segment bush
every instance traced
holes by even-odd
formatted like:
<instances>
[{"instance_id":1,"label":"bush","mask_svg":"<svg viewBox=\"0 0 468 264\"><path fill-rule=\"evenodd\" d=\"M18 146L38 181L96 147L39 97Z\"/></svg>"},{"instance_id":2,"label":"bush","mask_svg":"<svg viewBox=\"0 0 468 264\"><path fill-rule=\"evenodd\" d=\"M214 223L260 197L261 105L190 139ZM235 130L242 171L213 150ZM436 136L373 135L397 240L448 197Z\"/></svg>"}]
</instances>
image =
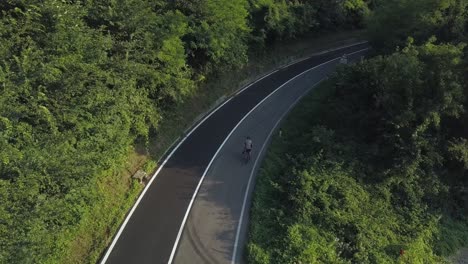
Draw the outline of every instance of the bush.
<instances>
[{"instance_id":1,"label":"bush","mask_svg":"<svg viewBox=\"0 0 468 264\"><path fill-rule=\"evenodd\" d=\"M336 75L320 87L317 94L312 94L297 106L283 126L283 137L275 139L260 172L254 198L250 236L249 258L254 264L261 251L261 261L277 260L282 263L445 263L444 257L467 244L465 231L467 222L464 213L467 209L466 182L462 178L467 172L464 160L466 135L461 136L457 128L463 127L467 95L464 80L464 45L436 44L429 42L421 46L409 46L400 52L387 56L380 56L353 66L341 68Z\"/></svg>"}]
</instances>

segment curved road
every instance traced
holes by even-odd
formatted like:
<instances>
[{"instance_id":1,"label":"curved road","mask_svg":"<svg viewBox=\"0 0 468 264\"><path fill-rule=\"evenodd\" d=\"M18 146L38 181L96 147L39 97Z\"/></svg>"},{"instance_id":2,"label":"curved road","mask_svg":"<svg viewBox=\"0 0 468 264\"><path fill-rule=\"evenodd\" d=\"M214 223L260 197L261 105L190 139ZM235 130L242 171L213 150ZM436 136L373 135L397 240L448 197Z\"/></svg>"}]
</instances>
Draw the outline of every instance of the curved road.
<instances>
[{"instance_id":1,"label":"curved road","mask_svg":"<svg viewBox=\"0 0 468 264\"><path fill-rule=\"evenodd\" d=\"M214 110L187 134L168 156L145 188L125 220L100 263L235 263L242 262L240 257L245 239L248 202L252 179L258 164L257 163L272 132L282 118L301 97L336 68L341 54L348 53L350 60L359 59L368 47L365 42L314 56L269 74L246 88ZM245 135L249 135L254 139L254 150L250 164L242 164L240 154Z\"/></svg>"}]
</instances>

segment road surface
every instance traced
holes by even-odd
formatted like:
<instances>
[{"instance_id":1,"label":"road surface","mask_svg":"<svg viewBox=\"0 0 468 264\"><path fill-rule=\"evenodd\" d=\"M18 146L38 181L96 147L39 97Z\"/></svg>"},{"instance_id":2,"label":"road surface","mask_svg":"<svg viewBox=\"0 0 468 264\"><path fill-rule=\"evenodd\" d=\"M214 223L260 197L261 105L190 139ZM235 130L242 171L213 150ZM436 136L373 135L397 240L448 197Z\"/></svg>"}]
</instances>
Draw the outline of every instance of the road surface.
<instances>
[{"instance_id":1,"label":"road surface","mask_svg":"<svg viewBox=\"0 0 468 264\"><path fill-rule=\"evenodd\" d=\"M255 162L275 126L296 101L334 69L339 62L339 56L344 53L351 54L349 60L357 59L364 54L367 44L362 43L312 57L276 71L254 83L213 111L185 136L170 154L148 184L125 220L103 258L101 263L196 263L224 263L241 262L247 215L243 214L244 221L239 221L243 207L248 208L247 186L254 173ZM250 164L242 164L241 155L243 141L247 134L253 138L255 149Z\"/></svg>"}]
</instances>

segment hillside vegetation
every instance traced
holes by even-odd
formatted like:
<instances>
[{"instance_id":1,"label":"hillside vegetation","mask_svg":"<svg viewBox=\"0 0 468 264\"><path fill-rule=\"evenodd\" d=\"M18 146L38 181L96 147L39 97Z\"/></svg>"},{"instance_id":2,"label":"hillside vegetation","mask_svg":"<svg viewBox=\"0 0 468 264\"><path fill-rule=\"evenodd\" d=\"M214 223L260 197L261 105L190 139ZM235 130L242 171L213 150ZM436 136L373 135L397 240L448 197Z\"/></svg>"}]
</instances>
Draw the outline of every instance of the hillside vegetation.
<instances>
[{"instance_id":1,"label":"hillside vegetation","mask_svg":"<svg viewBox=\"0 0 468 264\"><path fill-rule=\"evenodd\" d=\"M369 13L367 0L328 1L250 0L155 1L145 0L60 0L1 0L0 6L0 263L68 263L96 261L141 187L134 182L129 184L131 189L120 188L118 182L127 180L119 173L125 165L130 150L136 144L148 147L162 133L159 129L162 120L170 116L181 102L196 95L202 85L223 71L239 68L246 64L250 56L262 54L274 41L301 37L304 33L349 29L362 27L364 16ZM95 234L88 237L82 237L78 234Z\"/></svg>"},{"instance_id":2,"label":"hillside vegetation","mask_svg":"<svg viewBox=\"0 0 468 264\"><path fill-rule=\"evenodd\" d=\"M283 136L275 139L260 172L253 202L248 258L250 263L444 263L449 256L468 243L468 56L465 42L468 37L468 1L417 1L380 1L368 21L370 39L375 48L373 58L349 67L340 67L337 73L304 100L293 112L283 126Z\"/></svg>"}]
</instances>

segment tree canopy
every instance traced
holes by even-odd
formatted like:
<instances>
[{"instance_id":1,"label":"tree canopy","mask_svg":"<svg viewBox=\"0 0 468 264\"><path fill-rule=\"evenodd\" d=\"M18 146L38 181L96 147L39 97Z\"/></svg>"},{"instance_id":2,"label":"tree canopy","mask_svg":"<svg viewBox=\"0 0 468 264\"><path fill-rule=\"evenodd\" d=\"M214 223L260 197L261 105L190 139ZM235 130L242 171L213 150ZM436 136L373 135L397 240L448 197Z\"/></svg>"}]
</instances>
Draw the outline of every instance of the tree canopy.
<instances>
[{"instance_id":1,"label":"tree canopy","mask_svg":"<svg viewBox=\"0 0 468 264\"><path fill-rule=\"evenodd\" d=\"M409 45L402 50L387 56L378 56L350 67L343 67L318 91L322 95L312 95L296 109L283 129L283 136L275 141L259 176L254 198L248 254L250 263L445 263L444 258L468 242L468 209L467 130L467 115L466 110L468 94L465 45L427 43L420 46Z\"/></svg>"},{"instance_id":2,"label":"tree canopy","mask_svg":"<svg viewBox=\"0 0 468 264\"><path fill-rule=\"evenodd\" d=\"M467 54L468 0L391 0L368 3L373 10L367 21L369 36L374 48L374 57L351 66L342 66L329 80L310 95L291 115L284 125L282 136L275 140L260 172L253 203L248 258L251 263L447 263L446 258L468 244L468 112L468 58Z\"/></svg>"},{"instance_id":3,"label":"tree canopy","mask_svg":"<svg viewBox=\"0 0 468 264\"><path fill-rule=\"evenodd\" d=\"M247 62L250 48L267 46L272 39L297 37L308 32L362 26L363 14L367 12L366 2L358 0L339 2L282 1L210 0L195 1L105 0L64 1L54 0L3 0L0 4L0 199L0 263L55 263L61 260L75 237L78 226L90 213L94 203L100 199L96 182L103 177L112 177L113 173L105 173L122 167L133 143L147 141L151 133L158 130L160 122L181 102L198 91L199 82L226 69L242 67ZM329 15L341 14L336 21L320 11L326 9Z\"/></svg>"},{"instance_id":4,"label":"tree canopy","mask_svg":"<svg viewBox=\"0 0 468 264\"><path fill-rule=\"evenodd\" d=\"M435 36L440 42L458 42L467 40L468 20L468 1L464 0L393 0L389 1L377 1L375 10L368 19L368 27L371 39L374 47L388 53L393 51L398 45L401 49L406 46L407 38L411 37L416 40L416 44L422 44L428 40L431 36Z\"/></svg>"}]
</instances>

